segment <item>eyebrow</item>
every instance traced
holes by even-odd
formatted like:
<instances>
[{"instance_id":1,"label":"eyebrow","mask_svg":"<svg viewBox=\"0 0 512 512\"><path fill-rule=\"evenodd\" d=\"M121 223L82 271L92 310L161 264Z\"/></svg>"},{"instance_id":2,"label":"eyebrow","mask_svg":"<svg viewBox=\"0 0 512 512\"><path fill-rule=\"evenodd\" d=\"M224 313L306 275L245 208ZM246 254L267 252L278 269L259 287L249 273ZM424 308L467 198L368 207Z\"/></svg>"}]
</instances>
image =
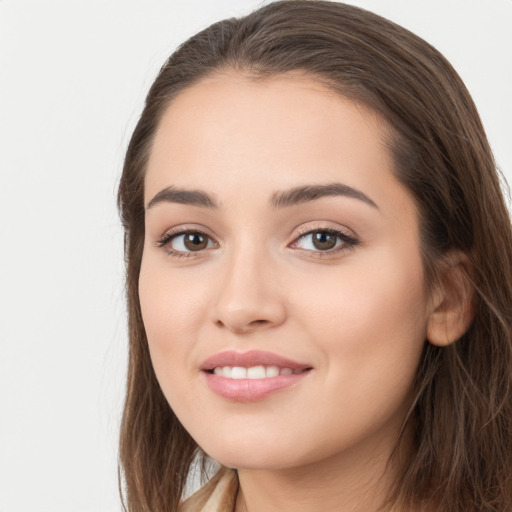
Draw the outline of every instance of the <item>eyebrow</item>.
<instances>
[{"instance_id":1,"label":"eyebrow","mask_svg":"<svg viewBox=\"0 0 512 512\"><path fill-rule=\"evenodd\" d=\"M361 191L341 183L332 183L329 184L301 186L293 188L287 191L279 192L274 193L271 199L271 206L278 208L283 208L297 205L324 197L333 196L342 196L359 200L364 202L377 209L379 208L374 201Z\"/></svg>"},{"instance_id":2,"label":"eyebrow","mask_svg":"<svg viewBox=\"0 0 512 512\"><path fill-rule=\"evenodd\" d=\"M275 192L272 196L270 202L271 206L275 208L284 208L294 206L325 197L334 196L342 196L360 200L377 209L379 208L374 201L361 191L347 185L339 183L333 183L329 184L299 186L286 191ZM200 190L178 188L174 186L170 186L157 193L149 202L146 209L151 208L160 203L170 202L214 209L218 208L219 205L214 196Z\"/></svg>"},{"instance_id":3,"label":"eyebrow","mask_svg":"<svg viewBox=\"0 0 512 512\"><path fill-rule=\"evenodd\" d=\"M149 202L146 208L147 209L151 208L157 204L166 202L183 204L209 208L213 209L218 208L218 204L213 196L203 191L190 189L183 189L172 186L170 186L157 193Z\"/></svg>"}]
</instances>

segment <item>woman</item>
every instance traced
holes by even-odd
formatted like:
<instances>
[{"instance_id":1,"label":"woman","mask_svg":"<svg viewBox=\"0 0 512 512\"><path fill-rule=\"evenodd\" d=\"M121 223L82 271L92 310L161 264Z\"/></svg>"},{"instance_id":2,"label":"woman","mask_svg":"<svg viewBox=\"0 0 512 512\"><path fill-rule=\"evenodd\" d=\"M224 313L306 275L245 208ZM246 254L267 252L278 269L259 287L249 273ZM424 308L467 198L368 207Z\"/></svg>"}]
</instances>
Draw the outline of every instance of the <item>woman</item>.
<instances>
[{"instance_id":1,"label":"woman","mask_svg":"<svg viewBox=\"0 0 512 512\"><path fill-rule=\"evenodd\" d=\"M474 104L456 72L435 49L403 28L364 10L338 3L301 0L272 3L243 18L220 21L188 40L168 59L152 87L128 149L118 196L125 230L130 341L128 387L121 436L121 462L126 485L126 508L130 511L270 511L274 510L401 511L504 511L512 509L512 328L511 228L493 159ZM204 488L180 505L194 458L216 460L222 467Z\"/></svg>"}]
</instances>

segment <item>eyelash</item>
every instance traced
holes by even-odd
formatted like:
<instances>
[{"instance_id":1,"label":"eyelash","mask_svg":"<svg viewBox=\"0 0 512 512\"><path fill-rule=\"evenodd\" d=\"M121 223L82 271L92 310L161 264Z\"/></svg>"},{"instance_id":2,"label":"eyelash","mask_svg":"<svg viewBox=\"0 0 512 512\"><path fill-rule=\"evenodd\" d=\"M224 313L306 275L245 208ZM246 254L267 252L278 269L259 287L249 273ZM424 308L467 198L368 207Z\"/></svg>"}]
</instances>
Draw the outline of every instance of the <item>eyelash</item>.
<instances>
[{"instance_id":1,"label":"eyelash","mask_svg":"<svg viewBox=\"0 0 512 512\"><path fill-rule=\"evenodd\" d=\"M320 225L315 226L310 226L299 229L297 236L290 246L297 244L300 240L305 238L305 237L314 233L326 233L336 237L341 240L341 244L333 249L329 249L324 251L320 250L296 249L306 252L314 257L322 258L323 257L328 257L351 250L359 243L357 238L348 234L342 230L332 227L328 227Z\"/></svg>"},{"instance_id":2,"label":"eyelash","mask_svg":"<svg viewBox=\"0 0 512 512\"><path fill-rule=\"evenodd\" d=\"M326 233L337 237L342 243L337 247L323 251L321 250L297 249L319 258L331 256L335 254L353 249L359 242L356 238L339 229L331 227L318 226L309 227L301 229L295 239L288 247L292 246L305 237L316 232ZM161 238L155 242L155 246L165 249L169 256L180 258L195 257L198 253L202 253L205 249L197 251L179 251L171 248L168 244L174 239L180 236L191 234L199 234L213 241L218 246L217 242L210 236L198 229L182 229L175 231L167 231Z\"/></svg>"},{"instance_id":3,"label":"eyelash","mask_svg":"<svg viewBox=\"0 0 512 512\"><path fill-rule=\"evenodd\" d=\"M205 233L199 229L180 229L175 231L172 230L165 233L155 244L158 247L165 249L168 254L173 257L179 258L188 257L193 257L197 255L196 253L200 253L204 251L191 251L187 252L183 251L179 251L171 248L168 244L174 239L180 236L191 234L199 234L213 241L213 238Z\"/></svg>"}]
</instances>

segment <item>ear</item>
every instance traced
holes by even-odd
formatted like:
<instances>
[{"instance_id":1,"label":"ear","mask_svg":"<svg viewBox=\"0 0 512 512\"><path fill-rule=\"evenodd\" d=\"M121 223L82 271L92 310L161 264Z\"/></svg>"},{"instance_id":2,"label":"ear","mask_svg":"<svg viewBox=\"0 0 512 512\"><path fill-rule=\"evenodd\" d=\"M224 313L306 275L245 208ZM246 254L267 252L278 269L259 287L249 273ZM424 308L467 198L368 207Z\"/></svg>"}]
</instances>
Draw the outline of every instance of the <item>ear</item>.
<instances>
[{"instance_id":1,"label":"ear","mask_svg":"<svg viewBox=\"0 0 512 512\"><path fill-rule=\"evenodd\" d=\"M432 294L432 311L428 319L427 328L427 338L430 343L437 346L446 346L458 340L468 329L473 318L474 310L474 293L471 281L471 267L467 255L458 251L453 251L443 258L439 265L439 280Z\"/></svg>"}]
</instances>

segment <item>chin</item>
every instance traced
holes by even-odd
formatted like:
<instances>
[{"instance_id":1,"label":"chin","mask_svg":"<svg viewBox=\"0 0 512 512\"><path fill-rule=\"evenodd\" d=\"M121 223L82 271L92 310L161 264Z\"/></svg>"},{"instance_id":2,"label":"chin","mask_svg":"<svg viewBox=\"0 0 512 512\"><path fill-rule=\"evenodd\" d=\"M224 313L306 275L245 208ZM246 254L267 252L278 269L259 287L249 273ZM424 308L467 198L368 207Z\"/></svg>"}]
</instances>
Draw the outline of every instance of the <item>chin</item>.
<instances>
[{"instance_id":1,"label":"chin","mask_svg":"<svg viewBox=\"0 0 512 512\"><path fill-rule=\"evenodd\" d=\"M289 468L300 464L296 452L292 457L289 450L284 450L276 445L263 447L256 444L246 447L241 447L236 444L232 444L229 446L217 446L212 450L203 449L210 457L220 464L227 467L237 469L268 470L273 470Z\"/></svg>"}]
</instances>

